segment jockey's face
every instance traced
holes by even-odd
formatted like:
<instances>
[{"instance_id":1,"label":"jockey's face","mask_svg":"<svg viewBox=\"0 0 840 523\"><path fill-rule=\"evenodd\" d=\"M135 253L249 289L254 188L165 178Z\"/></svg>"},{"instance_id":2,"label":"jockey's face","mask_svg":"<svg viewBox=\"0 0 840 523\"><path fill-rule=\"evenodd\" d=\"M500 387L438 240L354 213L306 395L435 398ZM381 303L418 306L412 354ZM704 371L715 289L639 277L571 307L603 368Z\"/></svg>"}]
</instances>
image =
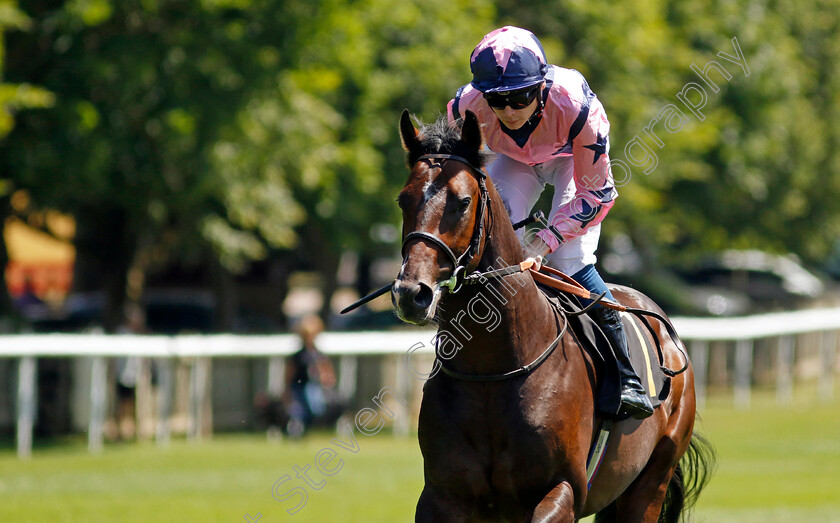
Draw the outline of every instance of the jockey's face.
<instances>
[{"instance_id":1,"label":"jockey's face","mask_svg":"<svg viewBox=\"0 0 840 523\"><path fill-rule=\"evenodd\" d=\"M509 129L516 130L522 127L530 118L534 113L537 107L538 100L536 98L531 104L524 108L520 109L512 109L509 105L502 109L491 108L501 122L503 124Z\"/></svg>"},{"instance_id":2,"label":"jockey's face","mask_svg":"<svg viewBox=\"0 0 840 523\"><path fill-rule=\"evenodd\" d=\"M534 99L526 106L522 107L521 104L513 103L506 103L506 99L502 97L503 101L494 103L491 99L491 95L485 95L489 105L502 124L509 129L514 130L521 128L527 122L537 109L537 105L539 101L539 93L542 88L542 83L529 93ZM516 102L515 98L511 95L510 102ZM502 108L497 107L503 104Z\"/></svg>"}]
</instances>

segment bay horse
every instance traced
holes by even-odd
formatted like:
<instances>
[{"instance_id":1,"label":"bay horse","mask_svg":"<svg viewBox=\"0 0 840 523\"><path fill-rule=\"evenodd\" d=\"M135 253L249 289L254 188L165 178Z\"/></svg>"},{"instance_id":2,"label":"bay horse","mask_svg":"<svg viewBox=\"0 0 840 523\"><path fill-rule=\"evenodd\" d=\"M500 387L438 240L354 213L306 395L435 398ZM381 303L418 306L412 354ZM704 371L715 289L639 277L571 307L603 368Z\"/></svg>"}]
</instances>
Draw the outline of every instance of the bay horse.
<instances>
[{"instance_id":1,"label":"bay horse","mask_svg":"<svg viewBox=\"0 0 840 523\"><path fill-rule=\"evenodd\" d=\"M460 129L441 119L418 130L404 110L399 126L411 173L397 200L403 216L403 263L391 290L392 301L401 320L420 325L438 321L437 364L447 371L434 373L425 383L419 419L418 437L424 461L424 487L416 507L417 522L479 521L571 522L595 513L597 522L676 522L706 484L713 457L712 448L694 432L695 400L692 368L661 321L650 320L649 343L659 343L666 367L686 369L672 378L670 394L648 419L615 421L600 468L588 487L587 459L600 423L594 404L600 377L594 359L565 327L567 319L551 305L528 271L481 279L480 284L462 285L466 275L497 271L503 260L516 264L524 259L523 249L496 189L482 170L490 155L484 148L480 125L474 114L467 112ZM620 303L663 313L648 297L628 287L610 286Z\"/></svg>"}]
</instances>

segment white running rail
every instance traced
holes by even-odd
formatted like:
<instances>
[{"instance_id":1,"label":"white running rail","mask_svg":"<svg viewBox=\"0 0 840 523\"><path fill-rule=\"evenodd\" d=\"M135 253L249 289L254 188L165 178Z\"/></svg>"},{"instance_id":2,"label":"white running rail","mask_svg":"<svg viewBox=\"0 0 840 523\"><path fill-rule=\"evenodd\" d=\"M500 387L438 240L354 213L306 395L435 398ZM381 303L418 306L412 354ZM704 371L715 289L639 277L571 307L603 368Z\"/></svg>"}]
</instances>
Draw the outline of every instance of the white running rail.
<instances>
[{"instance_id":1,"label":"white running rail","mask_svg":"<svg viewBox=\"0 0 840 523\"><path fill-rule=\"evenodd\" d=\"M18 358L17 444L19 457L30 456L36 401L37 357L92 357L91 389L91 419L89 429L89 447L93 452L102 449L102 431L106 397L106 358L132 356L156 358L171 363L172 358L271 357L269 384L271 389L282 389L277 376L282 376L282 358L298 349L298 338L289 334L267 335L202 335L154 336L87 334L0 335L0 357ZM810 333L822 333L823 338L820 344L821 372L818 385L822 394L830 398L834 388L833 380L840 323L840 308L826 308L731 318L672 318L674 326L689 349L696 377L698 400L702 405L707 380L709 343L713 341L735 341L735 404L740 407L749 407L754 340L764 338L778 338L777 394L780 402L789 401L792 396L792 372L796 335ZM355 357L362 355L406 355L407 360L416 354L431 354L432 330L407 328L394 331L379 332L325 333L319 337L319 348L325 353L341 357L341 369L355 369ZM340 372L340 388L346 393L355 389L355 372ZM206 381L207 365L193 365L191 380L195 385ZM171 365L164 365L161 371L161 388L164 392L172 385ZM158 397L161 420L171 409L171 399ZM158 441L168 441L167 423L158 423ZM192 386L193 395L206 394L206 387ZM191 398L191 405L201 405L206 398ZM199 417L200 408L190 408ZM190 425L201 426L199 419ZM397 373L405 378L406 372Z\"/></svg>"}]
</instances>

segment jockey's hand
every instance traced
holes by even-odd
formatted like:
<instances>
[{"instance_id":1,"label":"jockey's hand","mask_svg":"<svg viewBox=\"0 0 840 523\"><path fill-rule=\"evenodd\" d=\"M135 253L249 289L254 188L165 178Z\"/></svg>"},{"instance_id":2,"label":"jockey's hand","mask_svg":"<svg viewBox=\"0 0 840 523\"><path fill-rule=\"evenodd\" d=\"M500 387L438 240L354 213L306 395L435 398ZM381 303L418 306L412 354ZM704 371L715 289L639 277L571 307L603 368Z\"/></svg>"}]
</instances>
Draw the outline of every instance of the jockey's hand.
<instances>
[{"instance_id":1,"label":"jockey's hand","mask_svg":"<svg viewBox=\"0 0 840 523\"><path fill-rule=\"evenodd\" d=\"M535 256L529 257L523 261L521 265L525 265L532 264L531 266L535 271L539 271L541 267L543 261L543 257L539 255Z\"/></svg>"}]
</instances>

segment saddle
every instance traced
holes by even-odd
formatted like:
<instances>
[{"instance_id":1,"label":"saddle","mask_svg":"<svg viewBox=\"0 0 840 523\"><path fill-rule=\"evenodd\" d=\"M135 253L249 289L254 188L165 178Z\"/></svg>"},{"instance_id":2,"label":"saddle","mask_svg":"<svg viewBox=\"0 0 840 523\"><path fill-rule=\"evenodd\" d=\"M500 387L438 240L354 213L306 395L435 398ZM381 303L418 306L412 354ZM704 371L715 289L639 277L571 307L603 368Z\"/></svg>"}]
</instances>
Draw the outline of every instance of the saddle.
<instances>
[{"instance_id":1,"label":"saddle","mask_svg":"<svg viewBox=\"0 0 840 523\"><path fill-rule=\"evenodd\" d=\"M572 333L579 345L590 354L596 365L599 385L596 391L595 405L598 415L607 419L619 420L627 418L626 414L619 414L620 406L620 379L617 365L612 346L599 326L586 312L577 297L542 283L536 282L538 287L557 310L566 316ZM664 358L658 336L652 335L655 344L650 343L644 332L654 333L653 329L646 318L625 312L620 313L628 343L630 360L643 386L648 392L652 406L656 408L666 399L670 391L670 377L665 374L662 369Z\"/></svg>"}]
</instances>

